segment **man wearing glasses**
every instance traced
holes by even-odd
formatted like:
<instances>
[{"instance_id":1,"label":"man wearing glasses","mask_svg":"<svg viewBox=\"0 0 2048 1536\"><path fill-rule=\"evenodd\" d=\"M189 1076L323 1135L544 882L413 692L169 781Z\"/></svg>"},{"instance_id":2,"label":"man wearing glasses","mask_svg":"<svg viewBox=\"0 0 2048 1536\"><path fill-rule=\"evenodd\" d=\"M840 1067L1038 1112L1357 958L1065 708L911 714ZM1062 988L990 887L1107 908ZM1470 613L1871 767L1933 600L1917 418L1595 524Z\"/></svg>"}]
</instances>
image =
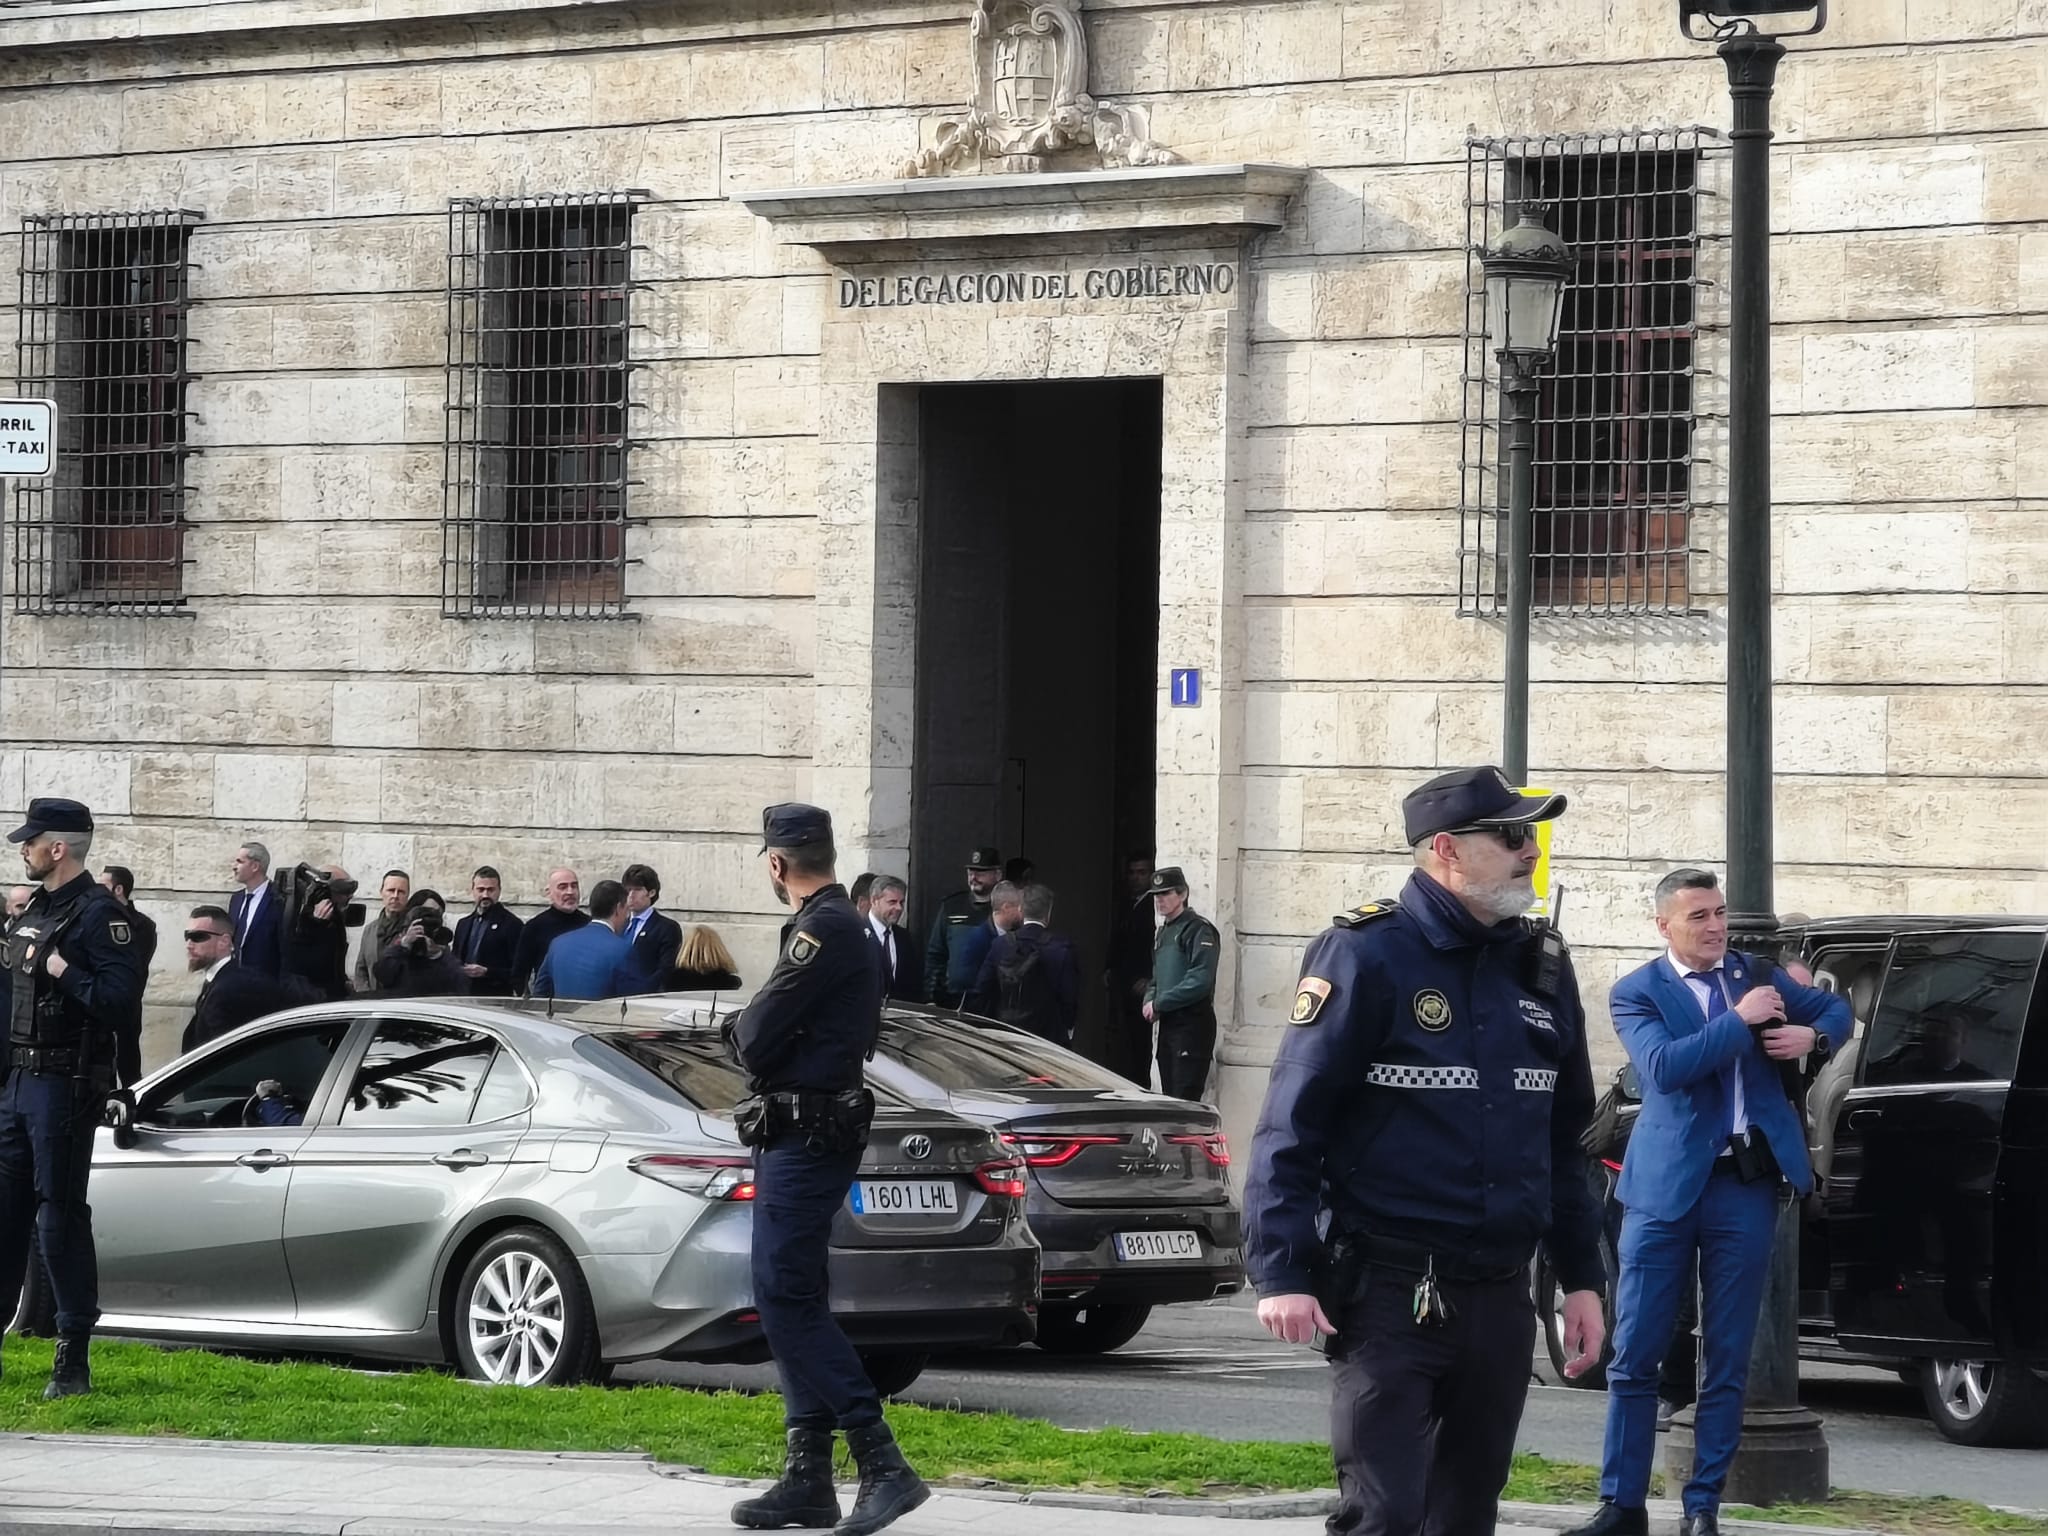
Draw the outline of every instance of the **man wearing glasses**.
<instances>
[{"instance_id":1,"label":"man wearing glasses","mask_svg":"<svg viewBox=\"0 0 2048 1536\"><path fill-rule=\"evenodd\" d=\"M1397 901L1371 902L1341 916L1311 943L1255 1135L1246 1198L1247 1258L1264 1326L1283 1341L1320 1346L1333 1362L1332 1440L1341 1498L1327 1529L1350 1536L1491 1536L1525 1398L1535 1326L1526 1277L1537 1244L1545 1243L1563 1286L1570 1376L1598 1361L1602 1344L1600 1218L1578 1140L1594 1105L1584 1017L1569 958L1555 932L1522 918L1534 901L1535 826L1564 812L1565 796L1523 797L1494 766L1442 774L1403 799L1405 830L1417 867Z\"/></svg>"}]
</instances>

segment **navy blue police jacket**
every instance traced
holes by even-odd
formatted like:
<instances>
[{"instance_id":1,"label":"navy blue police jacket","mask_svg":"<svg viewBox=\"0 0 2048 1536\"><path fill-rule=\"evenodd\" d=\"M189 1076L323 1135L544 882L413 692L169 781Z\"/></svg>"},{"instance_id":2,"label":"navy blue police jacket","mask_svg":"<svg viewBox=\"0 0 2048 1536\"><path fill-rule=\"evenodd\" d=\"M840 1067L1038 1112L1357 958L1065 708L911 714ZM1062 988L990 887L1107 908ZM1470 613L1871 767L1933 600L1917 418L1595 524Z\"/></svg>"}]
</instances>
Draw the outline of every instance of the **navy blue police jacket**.
<instances>
[{"instance_id":1,"label":"navy blue police jacket","mask_svg":"<svg viewBox=\"0 0 2048 1536\"><path fill-rule=\"evenodd\" d=\"M780 957L771 975L729 1027L729 1037L755 1092L801 1091L834 1094L863 1085L865 1061L874 1048L880 1027L881 980L866 919L855 910L844 887L834 882L809 895L782 929Z\"/></svg>"},{"instance_id":2,"label":"navy blue police jacket","mask_svg":"<svg viewBox=\"0 0 2048 1536\"><path fill-rule=\"evenodd\" d=\"M1521 921L1485 926L1439 884L1418 870L1397 901L1360 907L1313 940L1252 1143L1246 1199L1248 1271L1260 1295L1309 1293L1326 1245L1340 1234L1418 1245L1481 1269L1513 1269L1544 1243L1564 1290L1600 1290L1599 1213L1578 1139L1593 1110L1593 1090L1583 1009L1567 955L1547 996L1536 989L1539 940Z\"/></svg>"}]
</instances>

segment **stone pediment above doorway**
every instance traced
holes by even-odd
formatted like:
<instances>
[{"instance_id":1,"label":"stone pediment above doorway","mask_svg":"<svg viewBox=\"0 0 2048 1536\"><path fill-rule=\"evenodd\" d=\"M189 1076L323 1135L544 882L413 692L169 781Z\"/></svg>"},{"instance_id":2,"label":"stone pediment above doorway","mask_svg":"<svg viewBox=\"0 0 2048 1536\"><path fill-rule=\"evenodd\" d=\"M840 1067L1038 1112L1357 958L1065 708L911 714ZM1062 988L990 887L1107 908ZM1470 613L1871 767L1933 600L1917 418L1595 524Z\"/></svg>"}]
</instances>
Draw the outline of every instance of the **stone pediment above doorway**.
<instances>
[{"instance_id":1,"label":"stone pediment above doorway","mask_svg":"<svg viewBox=\"0 0 2048 1536\"><path fill-rule=\"evenodd\" d=\"M1301 167L1242 163L1210 166L1168 165L1093 171L902 179L877 183L753 191L737 194L747 208L770 223L782 243L812 246L834 259L883 260L938 255L948 250L1001 246L1024 249L1126 242L1142 235L1145 244L1238 242L1280 227L1307 174Z\"/></svg>"}]
</instances>

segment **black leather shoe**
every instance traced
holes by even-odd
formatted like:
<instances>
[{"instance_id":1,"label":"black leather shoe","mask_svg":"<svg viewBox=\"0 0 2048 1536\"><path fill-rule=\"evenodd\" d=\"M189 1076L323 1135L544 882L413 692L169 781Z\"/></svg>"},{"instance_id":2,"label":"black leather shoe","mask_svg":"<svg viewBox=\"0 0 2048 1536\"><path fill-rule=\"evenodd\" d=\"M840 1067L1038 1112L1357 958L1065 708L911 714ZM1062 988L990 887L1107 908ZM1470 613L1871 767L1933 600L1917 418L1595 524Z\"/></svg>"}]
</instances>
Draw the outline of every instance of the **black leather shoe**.
<instances>
[{"instance_id":1,"label":"black leather shoe","mask_svg":"<svg viewBox=\"0 0 2048 1536\"><path fill-rule=\"evenodd\" d=\"M1684 1536L1720 1536L1717 1512L1703 1512L1685 1517L1682 1528Z\"/></svg>"},{"instance_id":2,"label":"black leather shoe","mask_svg":"<svg viewBox=\"0 0 2048 1536\"><path fill-rule=\"evenodd\" d=\"M90 1393L92 1389L89 1367L89 1339L82 1336L60 1337L56 1345L52 1375L44 1393L46 1401Z\"/></svg>"},{"instance_id":3,"label":"black leather shoe","mask_svg":"<svg viewBox=\"0 0 2048 1536\"><path fill-rule=\"evenodd\" d=\"M1567 1532L1564 1536L1648 1536L1647 1512L1645 1508L1625 1508L1604 1499L1590 1521Z\"/></svg>"}]
</instances>

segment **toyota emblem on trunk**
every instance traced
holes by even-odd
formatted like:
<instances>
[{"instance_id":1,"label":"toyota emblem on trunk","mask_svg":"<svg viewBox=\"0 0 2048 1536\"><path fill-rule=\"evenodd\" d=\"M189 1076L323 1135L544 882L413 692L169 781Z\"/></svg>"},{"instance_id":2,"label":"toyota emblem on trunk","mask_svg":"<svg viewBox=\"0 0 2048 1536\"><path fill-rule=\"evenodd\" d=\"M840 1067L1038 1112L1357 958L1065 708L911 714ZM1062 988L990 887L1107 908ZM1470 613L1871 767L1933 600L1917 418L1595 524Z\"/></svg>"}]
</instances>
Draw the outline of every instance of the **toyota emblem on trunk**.
<instances>
[{"instance_id":1,"label":"toyota emblem on trunk","mask_svg":"<svg viewBox=\"0 0 2048 1536\"><path fill-rule=\"evenodd\" d=\"M933 1150L933 1143L929 1136L922 1134L912 1134L904 1138L901 1143L901 1151L908 1160L921 1161L929 1158Z\"/></svg>"}]
</instances>

